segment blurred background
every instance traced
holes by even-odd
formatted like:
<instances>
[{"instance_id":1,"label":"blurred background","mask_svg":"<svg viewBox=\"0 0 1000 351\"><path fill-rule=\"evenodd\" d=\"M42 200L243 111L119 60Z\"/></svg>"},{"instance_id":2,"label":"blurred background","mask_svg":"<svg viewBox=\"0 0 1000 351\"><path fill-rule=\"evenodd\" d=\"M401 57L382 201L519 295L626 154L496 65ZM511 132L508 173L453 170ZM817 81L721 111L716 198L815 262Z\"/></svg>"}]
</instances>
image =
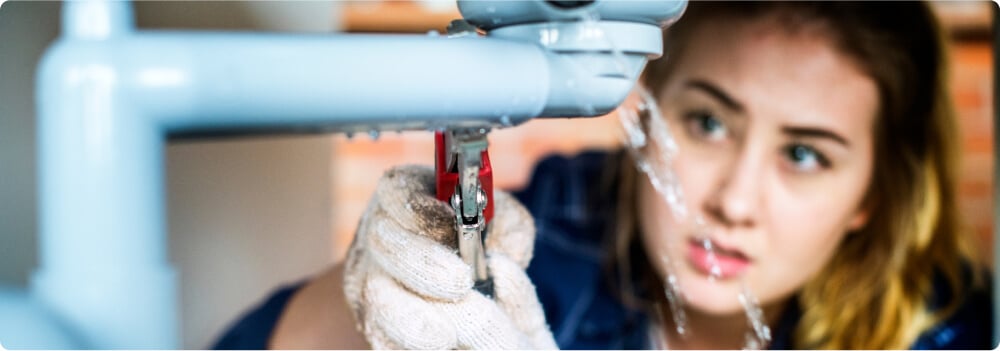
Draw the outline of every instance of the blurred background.
<instances>
[{"instance_id":1,"label":"blurred background","mask_svg":"<svg viewBox=\"0 0 1000 351\"><path fill-rule=\"evenodd\" d=\"M383 133L376 141L367 136L303 135L172 141L166 152L170 253L174 265L180 274L181 328L184 348L207 348L227 324L278 286L303 280L343 257L357 222L383 170L403 163L433 164L433 135L428 132ZM38 59L59 31L59 1L6 1L0 7L0 284L24 288L37 262L34 75ZM135 4L137 25L142 29L178 29L330 33L339 32L426 33L431 30L443 32L450 19L460 18L453 0L413 1L196 1L140 1ZM992 260L994 221L994 94L993 1L951 1L934 4L950 36L951 91L958 109L964 154L960 193L961 210L985 257ZM516 189L525 184L537 159L551 153L571 154L587 148L608 148L617 146L613 116L584 119L535 120L518 127L491 132L490 154L497 188Z\"/></svg>"}]
</instances>

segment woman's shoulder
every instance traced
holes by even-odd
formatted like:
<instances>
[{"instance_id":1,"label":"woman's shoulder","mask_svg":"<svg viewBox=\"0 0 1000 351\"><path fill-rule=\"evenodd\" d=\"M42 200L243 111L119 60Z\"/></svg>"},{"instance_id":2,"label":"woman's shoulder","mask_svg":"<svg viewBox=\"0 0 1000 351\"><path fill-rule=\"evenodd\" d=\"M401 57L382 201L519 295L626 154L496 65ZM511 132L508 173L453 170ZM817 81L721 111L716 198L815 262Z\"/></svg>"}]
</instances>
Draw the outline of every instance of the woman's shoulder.
<instances>
[{"instance_id":1,"label":"woman's shoulder","mask_svg":"<svg viewBox=\"0 0 1000 351\"><path fill-rule=\"evenodd\" d=\"M274 291L263 301L246 312L227 328L224 334L212 345L212 349L232 350L237 349L266 349L269 339L288 303L294 294L307 283L303 281L282 286Z\"/></svg>"},{"instance_id":2,"label":"woman's shoulder","mask_svg":"<svg viewBox=\"0 0 1000 351\"><path fill-rule=\"evenodd\" d=\"M601 180L616 170L621 153L617 151L595 150L586 150L573 155L551 154L541 159L534 167L529 183L522 189L514 193L521 202L530 209L540 209L550 207L553 203L564 206L583 203L581 195L601 184Z\"/></svg>"},{"instance_id":3,"label":"woman's shoulder","mask_svg":"<svg viewBox=\"0 0 1000 351\"><path fill-rule=\"evenodd\" d=\"M961 301L955 311L939 323L921 334L911 349L991 349L997 346L993 344L992 336L994 323L993 317L992 282L989 272L984 269L977 272L979 276L978 282L972 279L972 269L967 269L964 281L969 288L959 297ZM951 299L948 286L939 278L935 283L934 305Z\"/></svg>"},{"instance_id":4,"label":"woman's shoulder","mask_svg":"<svg viewBox=\"0 0 1000 351\"><path fill-rule=\"evenodd\" d=\"M589 150L571 156L553 155L546 157L537 163L528 186L513 193L525 206L535 219L536 239L533 258L527 270L557 342L561 348L582 349L633 349L645 346L645 316L622 305L608 288L604 258L608 251L604 245L609 226L613 224L617 188L613 186L621 163L621 152Z\"/></svg>"},{"instance_id":5,"label":"woman's shoulder","mask_svg":"<svg viewBox=\"0 0 1000 351\"><path fill-rule=\"evenodd\" d=\"M576 255L581 255L593 260L599 260L603 253L601 246L607 226L613 222L613 213L615 196L614 177L618 174L620 152L599 150L587 150L572 156L550 155L537 163L527 186L512 193L534 217L539 241L545 241L569 251Z\"/></svg>"},{"instance_id":6,"label":"woman's shoulder","mask_svg":"<svg viewBox=\"0 0 1000 351\"><path fill-rule=\"evenodd\" d=\"M980 280L973 284L970 266L966 266L964 281L967 288L959 299L959 303L953 312L938 323L921 333L909 349L920 350L931 350L942 349L946 350L969 349L994 349L997 345L993 344L992 336L994 323L993 318L992 283L990 276L985 270L980 271ZM800 321L803 310L798 304L791 304L784 312L773 329L774 338L770 349L793 349L793 331ZM952 299L949 285L943 275L939 273L935 275L934 294L930 297L931 311L936 311Z\"/></svg>"},{"instance_id":7,"label":"woman's shoulder","mask_svg":"<svg viewBox=\"0 0 1000 351\"><path fill-rule=\"evenodd\" d=\"M251 309L236 321L216 343L213 349L366 349L370 348L363 336L356 328L344 295L343 284L344 264L335 264L316 275L297 283L284 286L276 290L262 303Z\"/></svg>"}]
</instances>

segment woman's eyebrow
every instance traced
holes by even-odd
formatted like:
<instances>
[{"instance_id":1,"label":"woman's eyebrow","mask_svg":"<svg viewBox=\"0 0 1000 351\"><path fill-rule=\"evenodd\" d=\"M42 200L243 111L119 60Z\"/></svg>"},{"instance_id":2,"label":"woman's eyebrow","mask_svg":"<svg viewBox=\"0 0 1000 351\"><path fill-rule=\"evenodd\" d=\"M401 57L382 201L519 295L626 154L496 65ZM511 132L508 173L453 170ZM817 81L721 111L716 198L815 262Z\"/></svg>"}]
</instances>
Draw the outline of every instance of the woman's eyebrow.
<instances>
[{"instance_id":1,"label":"woman's eyebrow","mask_svg":"<svg viewBox=\"0 0 1000 351\"><path fill-rule=\"evenodd\" d=\"M702 91L715 98L728 108L740 113L744 112L744 107L732 97L717 86L707 81L699 79L694 79L686 82L687 87Z\"/></svg>"},{"instance_id":2,"label":"woman's eyebrow","mask_svg":"<svg viewBox=\"0 0 1000 351\"><path fill-rule=\"evenodd\" d=\"M829 130L818 128L785 126L781 128L783 133L798 137L803 137L822 138L829 139L841 144L846 147L850 147L848 141L843 137Z\"/></svg>"}]
</instances>

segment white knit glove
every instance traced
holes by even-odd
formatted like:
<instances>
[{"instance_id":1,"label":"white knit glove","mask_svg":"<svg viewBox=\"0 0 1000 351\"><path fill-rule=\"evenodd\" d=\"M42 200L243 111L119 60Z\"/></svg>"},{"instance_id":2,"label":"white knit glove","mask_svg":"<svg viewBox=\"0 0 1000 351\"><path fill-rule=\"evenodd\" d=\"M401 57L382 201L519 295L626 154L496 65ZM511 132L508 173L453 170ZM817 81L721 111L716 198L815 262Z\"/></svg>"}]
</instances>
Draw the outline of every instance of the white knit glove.
<instances>
[{"instance_id":1,"label":"white knit glove","mask_svg":"<svg viewBox=\"0 0 1000 351\"><path fill-rule=\"evenodd\" d=\"M376 191L363 216L348 255L345 267L344 289L359 329L374 349L557 349L533 286L523 270L531 259L535 232L533 218L510 194L494 191L494 217L485 243L488 269L494 281L495 299L490 299L473 289L472 270L458 255L454 212L450 206L434 197L434 175L431 167L403 166L387 171L379 181Z\"/></svg>"}]
</instances>

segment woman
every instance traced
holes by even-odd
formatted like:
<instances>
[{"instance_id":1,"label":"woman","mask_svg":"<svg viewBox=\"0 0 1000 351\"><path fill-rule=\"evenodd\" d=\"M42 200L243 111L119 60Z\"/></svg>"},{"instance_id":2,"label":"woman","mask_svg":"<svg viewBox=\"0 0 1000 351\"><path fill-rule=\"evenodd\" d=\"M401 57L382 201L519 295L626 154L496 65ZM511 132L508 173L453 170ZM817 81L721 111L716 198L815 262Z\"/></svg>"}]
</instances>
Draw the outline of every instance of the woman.
<instances>
[{"instance_id":1,"label":"woman","mask_svg":"<svg viewBox=\"0 0 1000 351\"><path fill-rule=\"evenodd\" d=\"M677 217L628 153L585 153L570 159L554 157L540 163L529 186L515 195L535 219L534 256L497 239L492 257L506 257L526 268L545 314L540 328L532 296L504 293L503 285L520 278L504 265L490 266L498 283L497 316L486 330L510 329L517 346L549 346L552 339L562 348L631 348L652 347L725 349L747 347L747 307L736 297L757 298L772 335L750 334L769 348L990 348L991 308L984 276L965 241L955 203L956 131L944 79L944 57L939 28L925 3L717 3L693 3L664 39L669 59L651 62L643 81L659 102L659 113L644 117L648 129L652 118L664 118L681 151L672 158L688 214ZM359 331L378 347L425 345L509 345L501 343L422 344L410 341L445 329L450 338L471 328L442 327L465 314L432 322L416 311L451 311L478 294L456 294L454 299L428 298L425 290L451 286L469 290L451 274L415 282L363 257L379 253L356 242L345 274L339 266L303 285L284 291L241 322L216 346L245 348L278 347L313 348L364 347ZM399 231L443 241L450 224L430 218L448 218L441 210L404 211L400 204L420 203L422 187L405 187L395 180L376 196L359 233L379 227L391 212ZM413 304L376 304L370 295L383 290L351 288L358 284L370 287L381 273L403 282L394 287ZM500 195L496 222L489 237L502 237L517 230L517 207ZM388 327L377 317L398 312L416 322ZM683 298L672 308L663 283L675 282ZM655 148L642 148L637 155L644 158L662 157ZM474 332L470 340L507 337ZM246 343L249 328L258 328L254 342ZM480 308L462 311L493 310L479 297ZM412 179L399 170L390 179ZM348 308L361 326L355 331ZM411 327L423 334L397 332ZM412 177L426 180L427 172Z\"/></svg>"},{"instance_id":2,"label":"woman","mask_svg":"<svg viewBox=\"0 0 1000 351\"><path fill-rule=\"evenodd\" d=\"M790 333L791 346L809 348L912 348L920 335L953 313L969 290L971 260L959 226L954 197L956 128L943 83L941 45L928 8L918 3L878 4L767 3L763 4L697 4L670 33L675 60L648 68L648 83L676 134L681 151L674 164L691 210L703 215L716 230L709 240L724 251L722 281L703 279L709 267L703 259L679 265L677 275L691 306L686 319L692 331L709 329L713 325L745 325L736 296L740 288L735 279L724 279L745 272L744 280L763 302L766 316L779 317L784 309L801 309L801 319ZM655 199L648 182L639 181L638 210L619 208L625 213L637 213L646 254L673 249L671 257L700 256L698 233L660 234L680 226L664 215L664 203ZM664 275L663 260L648 260L660 275ZM687 346L685 340L670 332L671 345ZM719 348L727 344L693 344L697 348ZM740 333L715 333L719 336L741 337Z\"/></svg>"}]
</instances>

